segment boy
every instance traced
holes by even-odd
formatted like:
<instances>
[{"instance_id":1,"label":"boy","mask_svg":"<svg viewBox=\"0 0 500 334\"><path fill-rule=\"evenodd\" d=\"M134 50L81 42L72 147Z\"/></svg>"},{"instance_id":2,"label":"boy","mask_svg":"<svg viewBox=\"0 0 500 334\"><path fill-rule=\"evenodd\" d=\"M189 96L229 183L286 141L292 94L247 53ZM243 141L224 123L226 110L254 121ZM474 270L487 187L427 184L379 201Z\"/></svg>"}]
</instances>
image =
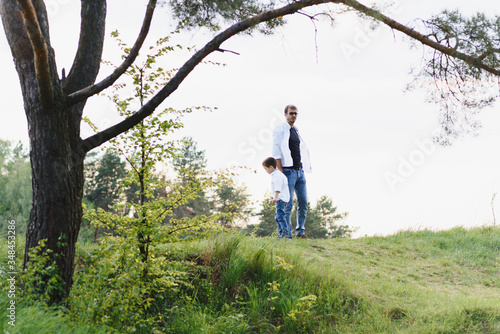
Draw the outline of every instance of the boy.
<instances>
[{"instance_id":1,"label":"boy","mask_svg":"<svg viewBox=\"0 0 500 334\"><path fill-rule=\"evenodd\" d=\"M278 238L292 238L291 225L289 225L285 217L285 209L290 198L287 178L281 171L277 169L277 161L272 157L265 159L262 164L267 173L271 175L271 186L274 196L271 201L276 204L276 212L275 217L278 228Z\"/></svg>"}]
</instances>

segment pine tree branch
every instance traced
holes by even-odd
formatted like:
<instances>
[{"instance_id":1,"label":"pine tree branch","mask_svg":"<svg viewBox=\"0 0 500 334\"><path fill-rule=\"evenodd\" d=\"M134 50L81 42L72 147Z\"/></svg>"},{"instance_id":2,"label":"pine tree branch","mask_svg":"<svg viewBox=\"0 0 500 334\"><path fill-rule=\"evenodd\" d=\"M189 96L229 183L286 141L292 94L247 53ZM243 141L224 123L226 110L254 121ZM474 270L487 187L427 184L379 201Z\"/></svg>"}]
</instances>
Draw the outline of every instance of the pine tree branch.
<instances>
[{"instance_id":1,"label":"pine tree branch","mask_svg":"<svg viewBox=\"0 0 500 334\"><path fill-rule=\"evenodd\" d=\"M303 1L295 1L283 7L263 13L236 23L216 36L185 63L176 74L161 90L133 115L119 123L95 135L84 140L82 146L85 153L96 147L97 147L121 133L130 129L142 120L153 113L156 108L171 94L176 90L183 81L202 60L214 51L220 50L220 45L226 40L243 31L260 23L268 21L287 15L293 14L304 8L325 3L330 3L343 4L354 9L387 25L392 28L401 32L442 53L452 57L460 59L476 67L498 76L500 75L500 71L492 67L485 64L478 59L457 51L432 40L426 36L410 28L403 25L379 12L364 5L354 0L305 0Z\"/></svg>"},{"instance_id":2,"label":"pine tree branch","mask_svg":"<svg viewBox=\"0 0 500 334\"><path fill-rule=\"evenodd\" d=\"M114 84L118 78L120 78L133 63L137 57L149 32L150 27L157 1L155 0L150 0L147 6L147 9L139 35L130 52L122 64L113 71L113 73L98 83L87 87L73 93L68 96L67 103L71 105L84 100L100 92Z\"/></svg>"},{"instance_id":3,"label":"pine tree branch","mask_svg":"<svg viewBox=\"0 0 500 334\"><path fill-rule=\"evenodd\" d=\"M452 57L457 58L477 68L479 68L497 76L500 76L500 70L487 65L482 62L481 59L470 56L458 51L454 48L450 48L430 39L430 38L392 19L377 11L362 4L355 0L341 0L341 2L350 7L389 26L390 27L403 33L414 39L419 41L423 44L428 46L442 53Z\"/></svg>"},{"instance_id":4,"label":"pine tree branch","mask_svg":"<svg viewBox=\"0 0 500 334\"><path fill-rule=\"evenodd\" d=\"M106 12L106 0L81 0L81 17L80 36L76 55L71 68L66 78L63 82L63 89L66 94L74 92L94 83L99 71L101 62L105 34ZM81 107L79 113L83 107Z\"/></svg>"},{"instance_id":5,"label":"pine tree branch","mask_svg":"<svg viewBox=\"0 0 500 334\"><path fill-rule=\"evenodd\" d=\"M44 106L50 106L54 99L52 80L49 63L49 53L46 42L41 29L37 16L36 11L31 0L19 0L18 3L22 13L26 29L33 50L34 58L34 63L39 89L39 96L41 101Z\"/></svg>"},{"instance_id":6,"label":"pine tree branch","mask_svg":"<svg viewBox=\"0 0 500 334\"><path fill-rule=\"evenodd\" d=\"M334 1L330 0L308 0L304 1L296 1L286 6L257 15L239 22L233 25L219 34L197 52L183 65L172 79L151 99L133 115L119 123L95 135L83 140L82 145L84 152L87 152L135 126L142 120L153 113L156 108L169 96L176 90L183 81L203 59L213 52L219 50L222 43L237 34L260 23L295 13L303 8L325 3L337 3L341 0Z\"/></svg>"}]
</instances>

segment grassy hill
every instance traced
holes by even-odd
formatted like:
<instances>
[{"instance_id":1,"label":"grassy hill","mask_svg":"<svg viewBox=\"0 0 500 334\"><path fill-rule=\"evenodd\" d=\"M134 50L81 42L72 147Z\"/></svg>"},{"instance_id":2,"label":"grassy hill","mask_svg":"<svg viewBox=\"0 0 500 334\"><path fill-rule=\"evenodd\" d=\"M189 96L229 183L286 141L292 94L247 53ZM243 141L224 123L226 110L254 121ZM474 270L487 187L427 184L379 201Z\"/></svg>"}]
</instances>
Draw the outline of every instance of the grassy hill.
<instances>
[{"instance_id":1,"label":"grassy hill","mask_svg":"<svg viewBox=\"0 0 500 334\"><path fill-rule=\"evenodd\" d=\"M293 255L310 258L308 266L317 268L319 274L329 276L347 291L364 302L364 310L359 318L338 328L338 332L345 333L500 333L500 230L492 228L480 228L468 230L460 228L440 232L420 231L414 232L410 231L402 232L392 236L363 238L352 240L339 239L330 241L309 241L295 245Z\"/></svg>"},{"instance_id":2,"label":"grassy hill","mask_svg":"<svg viewBox=\"0 0 500 334\"><path fill-rule=\"evenodd\" d=\"M159 251L184 262L189 273L185 285L176 287L162 298L162 303L154 303L155 310L160 316L154 333L468 333L500 333L500 229L492 227L470 229L456 228L446 231L404 231L392 236L349 239L315 240L311 239L278 240L273 238L258 238L229 234L205 241L163 246ZM15 331L8 328L6 316L1 318L0 325L11 333L90 333L125 332L118 323L99 323L101 318L86 319L78 315L79 310L54 311L38 306L19 306ZM81 245L79 252L80 259L87 256L93 246ZM5 311L8 300L3 293L0 305Z\"/></svg>"}]
</instances>

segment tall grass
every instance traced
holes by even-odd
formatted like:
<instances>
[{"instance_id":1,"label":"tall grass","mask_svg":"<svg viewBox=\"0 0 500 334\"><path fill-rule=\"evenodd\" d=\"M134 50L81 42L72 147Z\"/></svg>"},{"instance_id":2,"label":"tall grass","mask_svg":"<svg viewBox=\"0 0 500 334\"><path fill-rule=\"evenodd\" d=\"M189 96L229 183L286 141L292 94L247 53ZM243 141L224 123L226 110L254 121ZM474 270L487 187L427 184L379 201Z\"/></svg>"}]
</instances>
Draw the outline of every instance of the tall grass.
<instances>
[{"instance_id":1,"label":"tall grass","mask_svg":"<svg viewBox=\"0 0 500 334\"><path fill-rule=\"evenodd\" d=\"M211 268L208 278L214 290L214 299L201 308L206 311L202 328L198 328L198 332L210 332L210 328L222 320L233 322L237 319L244 331L268 333L279 332L293 333L332 332L339 323L347 321L357 312L361 312L362 306L359 298L351 295L330 278L302 268L300 257L288 255L288 251L294 247L293 243L282 242L280 246L272 239L266 238L262 239L245 237L236 234L219 237L209 242L199 244L197 249L191 250L198 254L202 254L198 259L203 265ZM194 319L198 323L201 303L195 303L199 308L192 308L190 313L183 310L183 321L172 321L169 323L180 323L184 325ZM231 328L230 324L226 323L224 328ZM176 332L181 330L178 328L171 331Z\"/></svg>"},{"instance_id":2,"label":"tall grass","mask_svg":"<svg viewBox=\"0 0 500 334\"><path fill-rule=\"evenodd\" d=\"M6 316L5 311L10 304L11 300L3 290L0 299L0 308L2 311L2 315L0 318L0 333L23 334L86 334L90 333L105 334L115 332L112 328L92 323L86 323L76 322L71 319L71 315L66 312L63 308L48 308L42 304L25 303L17 297L16 304L15 321L12 325L8 323L12 320Z\"/></svg>"},{"instance_id":3,"label":"tall grass","mask_svg":"<svg viewBox=\"0 0 500 334\"><path fill-rule=\"evenodd\" d=\"M184 283L158 295L149 310L158 320L151 326L140 330L144 333L418 333L500 333L500 229L491 227L473 229L457 228L445 231L403 231L391 236L325 240L281 240L249 237L238 234L223 234L207 241L164 245L157 251L166 254L187 274ZM19 301L15 333L95 333L119 332L120 324L109 324L105 326L79 320L76 309L61 307L52 309ZM91 253L93 245L81 245L77 252L77 260L81 265ZM8 302L6 295L0 296L0 307L5 310ZM8 330L6 317L0 317L1 328ZM74 287L84 289L82 281L77 280ZM0 284L5 288L5 278Z\"/></svg>"}]
</instances>

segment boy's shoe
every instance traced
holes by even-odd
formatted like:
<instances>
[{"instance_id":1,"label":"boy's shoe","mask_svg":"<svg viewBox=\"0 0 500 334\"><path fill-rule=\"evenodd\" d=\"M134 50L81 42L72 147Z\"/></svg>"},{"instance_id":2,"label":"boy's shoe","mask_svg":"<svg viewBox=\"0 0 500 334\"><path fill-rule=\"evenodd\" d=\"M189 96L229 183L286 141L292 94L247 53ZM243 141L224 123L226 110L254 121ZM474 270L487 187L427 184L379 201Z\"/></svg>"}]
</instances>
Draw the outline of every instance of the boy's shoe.
<instances>
[{"instance_id":1,"label":"boy's shoe","mask_svg":"<svg viewBox=\"0 0 500 334\"><path fill-rule=\"evenodd\" d=\"M307 239L307 237L303 234L301 235L296 235L296 238Z\"/></svg>"}]
</instances>

